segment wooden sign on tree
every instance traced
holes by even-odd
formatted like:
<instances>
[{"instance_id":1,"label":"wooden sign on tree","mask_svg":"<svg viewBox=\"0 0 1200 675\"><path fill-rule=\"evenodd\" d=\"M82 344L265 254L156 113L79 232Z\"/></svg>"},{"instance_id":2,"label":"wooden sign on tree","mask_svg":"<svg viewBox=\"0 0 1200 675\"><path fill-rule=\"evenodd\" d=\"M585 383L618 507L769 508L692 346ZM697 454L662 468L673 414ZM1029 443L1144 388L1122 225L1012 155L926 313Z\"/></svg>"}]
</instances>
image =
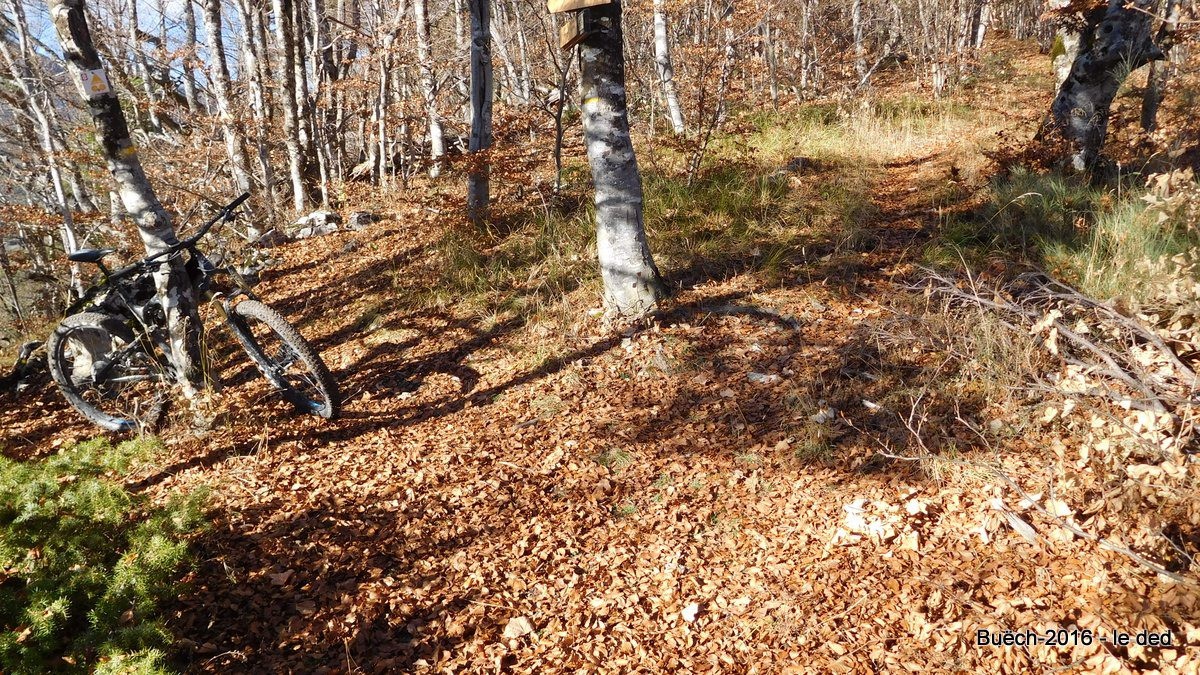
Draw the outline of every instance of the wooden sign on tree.
<instances>
[{"instance_id":1,"label":"wooden sign on tree","mask_svg":"<svg viewBox=\"0 0 1200 675\"><path fill-rule=\"evenodd\" d=\"M559 38L560 48L567 49L574 47L596 30L590 11L585 10L576 12L566 18L564 23L559 29Z\"/></svg>"},{"instance_id":2,"label":"wooden sign on tree","mask_svg":"<svg viewBox=\"0 0 1200 675\"><path fill-rule=\"evenodd\" d=\"M577 11L590 7L611 4L613 0L548 0L548 8L551 13L557 13Z\"/></svg>"}]
</instances>

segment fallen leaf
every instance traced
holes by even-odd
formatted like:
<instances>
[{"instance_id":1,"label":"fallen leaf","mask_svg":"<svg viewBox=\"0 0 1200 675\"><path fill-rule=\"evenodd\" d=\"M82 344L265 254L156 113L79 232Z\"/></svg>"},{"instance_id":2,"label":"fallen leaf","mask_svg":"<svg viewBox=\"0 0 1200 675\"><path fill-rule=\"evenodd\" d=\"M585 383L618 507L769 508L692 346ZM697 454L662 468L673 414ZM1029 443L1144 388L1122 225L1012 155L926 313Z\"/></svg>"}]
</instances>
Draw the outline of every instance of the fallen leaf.
<instances>
[{"instance_id":1,"label":"fallen leaf","mask_svg":"<svg viewBox=\"0 0 1200 675\"><path fill-rule=\"evenodd\" d=\"M506 639L515 639L526 635L532 633L534 629L529 619L524 616L517 616L508 621L503 631L503 637Z\"/></svg>"}]
</instances>

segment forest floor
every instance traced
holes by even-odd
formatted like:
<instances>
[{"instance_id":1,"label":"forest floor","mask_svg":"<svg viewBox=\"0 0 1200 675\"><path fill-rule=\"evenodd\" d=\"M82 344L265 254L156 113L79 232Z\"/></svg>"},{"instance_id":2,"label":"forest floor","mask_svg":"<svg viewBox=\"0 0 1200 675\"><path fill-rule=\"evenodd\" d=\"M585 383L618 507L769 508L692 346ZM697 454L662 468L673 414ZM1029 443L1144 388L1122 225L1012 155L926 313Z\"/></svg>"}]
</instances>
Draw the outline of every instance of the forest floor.
<instances>
[{"instance_id":1,"label":"forest floor","mask_svg":"<svg viewBox=\"0 0 1200 675\"><path fill-rule=\"evenodd\" d=\"M1200 595L1042 517L996 471L1016 480L1025 492L1080 499L1102 488L1062 473L1080 439L1077 429L1044 418L1045 400L1008 391L970 363L896 336L906 317L938 313L908 288L948 212L977 207L976 186L987 181L981 149L997 145L996 130L1026 135L1050 97L1009 72L974 89L961 116L971 133L951 125L910 133L903 145L873 150L873 161L832 146L814 162L782 166L787 198L808 204L823 181L854 183L863 200L854 232L800 227L790 255L767 276L734 253L719 265L663 269L678 290L655 320L615 333L602 326L595 286L583 285L541 313L481 312L474 304L417 302L438 282L445 228L428 202L405 204L372 229L284 245L257 290L320 349L346 396L344 415L332 423L297 414L241 365L228 375L206 432L180 422L163 433L172 460L136 477L136 486L157 495L209 486L215 524L197 540L200 561L169 615L181 665L200 672L731 672L1194 671L1200 663ZM94 434L48 386L4 411L1 444L11 453L39 454ZM1172 647L1148 648L1101 643L1001 648L975 645L977 631L1071 628L1171 631ZM914 455L926 441L948 459ZM1015 101L1006 111L987 111L988 101Z\"/></svg>"}]
</instances>

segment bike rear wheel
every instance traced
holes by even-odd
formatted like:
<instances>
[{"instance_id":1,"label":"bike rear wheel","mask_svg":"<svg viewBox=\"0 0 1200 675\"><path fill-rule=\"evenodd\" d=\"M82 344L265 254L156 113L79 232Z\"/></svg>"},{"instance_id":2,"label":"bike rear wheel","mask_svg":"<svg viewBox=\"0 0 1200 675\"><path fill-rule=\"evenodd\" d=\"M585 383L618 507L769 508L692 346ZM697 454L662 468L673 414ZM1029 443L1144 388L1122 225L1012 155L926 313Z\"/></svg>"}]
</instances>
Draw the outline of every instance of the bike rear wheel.
<instances>
[{"instance_id":1,"label":"bike rear wheel","mask_svg":"<svg viewBox=\"0 0 1200 675\"><path fill-rule=\"evenodd\" d=\"M85 312L67 317L54 331L47 342L48 365L52 377L69 403L89 420L106 429L119 432L151 427L157 424L170 400L170 379L165 367L139 344L132 332L118 317L96 312Z\"/></svg>"},{"instance_id":2,"label":"bike rear wheel","mask_svg":"<svg viewBox=\"0 0 1200 675\"><path fill-rule=\"evenodd\" d=\"M338 414L340 401L336 383L316 351L283 316L273 309L256 300L244 300L232 308L229 314L230 325L242 346L265 378L280 391L284 398L301 410L330 420Z\"/></svg>"}]
</instances>

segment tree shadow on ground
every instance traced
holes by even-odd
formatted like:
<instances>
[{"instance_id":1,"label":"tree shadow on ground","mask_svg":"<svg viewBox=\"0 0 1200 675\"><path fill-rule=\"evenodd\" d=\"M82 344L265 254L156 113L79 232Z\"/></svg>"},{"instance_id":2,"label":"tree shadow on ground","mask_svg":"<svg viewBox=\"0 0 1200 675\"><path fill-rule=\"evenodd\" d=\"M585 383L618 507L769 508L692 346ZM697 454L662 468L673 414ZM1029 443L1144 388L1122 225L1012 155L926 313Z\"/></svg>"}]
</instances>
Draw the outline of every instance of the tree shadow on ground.
<instances>
[{"instance_id":1,"label":"tree shadow on ground","mask_svg":"<svg viewBox=\"0 0 1200 675\"><path fill-rule=\"evenodd\" d=\"M462 513L451 519L448 505L435 493L417 492L390 506L332 497L282 518L272 505L246 509L221 520L193 545L200 560L183 593L168 608L170 629L183 638L176 646L175 664L183 669L258 669L251 664L267 664L296 672L312 672L319 667L364 665L372 670L408 670L418 658L431 659L461 642L431 629L452 610L461 610L477 596L477 591L462 589L463 577L446 574L450 559L478 539L496 536L500 524L482 518L465 525ZM392 588L415 590L398 605L390 595Z\"/></svg>"}]
</instances>

